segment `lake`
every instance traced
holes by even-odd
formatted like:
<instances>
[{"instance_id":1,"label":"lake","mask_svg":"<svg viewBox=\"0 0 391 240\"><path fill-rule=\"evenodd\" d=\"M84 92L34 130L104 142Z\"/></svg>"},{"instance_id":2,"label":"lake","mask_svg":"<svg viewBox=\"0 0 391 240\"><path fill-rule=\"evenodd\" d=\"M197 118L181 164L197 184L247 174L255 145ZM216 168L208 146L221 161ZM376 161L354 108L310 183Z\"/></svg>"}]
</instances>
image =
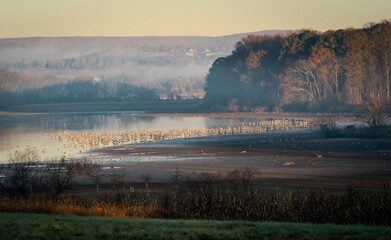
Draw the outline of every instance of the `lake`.
<instances>
[{"instance_id":1,"label":"lake","mask_svg":"<svg viewBox=\"0 0 391 240\"><path fill-rule=\"evenodd\" d=\"M174 129L203 129L224 128L229 127L233 128L256 123L251 123L258 120L239 118L221 118L199 117L155 117L137 116L135 112L75 112L73 113L58 113L42 114L20 115L8 115L0 116L0 161L5 162L11 153L18 152L27 148L36 150L41 156L43 160L57 159L62 156L71 157L80 157L96 146L90 147L88 146L80 147L81 139L75 139L75 136L97 136L101 138L99 134L108 133L148 131L166 131ZM117 143L112 141L106 145L99 145L99 147L110 146ZM73 144L78 146L71 145L71 139Z\"/></svg>"}]
</instances>

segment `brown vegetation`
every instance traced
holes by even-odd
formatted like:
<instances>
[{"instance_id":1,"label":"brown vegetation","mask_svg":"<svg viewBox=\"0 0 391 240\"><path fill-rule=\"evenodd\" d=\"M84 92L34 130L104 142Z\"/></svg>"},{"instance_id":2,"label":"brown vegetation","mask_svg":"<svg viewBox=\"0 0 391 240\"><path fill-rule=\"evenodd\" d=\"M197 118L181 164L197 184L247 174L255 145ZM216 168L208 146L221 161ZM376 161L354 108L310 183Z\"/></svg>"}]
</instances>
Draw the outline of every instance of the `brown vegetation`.
<instances>
[{"instance_id":1,"label":"brown vegetation","mask_svg":"<svg viewBox=\"0 0 391 240\"><path fill-rule=\"evenodd\" d=\"M270 36L249 36L237 43L236 47L230 56L217 59L212 66L206 79L206 93L205 98L212 105L221 105L226 106L233 111L247 111L256 109L260 107L268 107L270 112L279 109L293 111L316 110L328 110L329 105L359 105L368 100L377 99L390 102L391 44L389 40L391 36L391 21L384 21L378 24L372 24L362 29L353 29L330 31L323 33L307 30L285 36L280 35Z\"/></svg>"},{"instance_id":2,"label":"brown vegetation","mask_svg":"<svg viewBox=\"0 0 391 240\"><path fill-rule=\"evenodd\" d=\"M86 159L80 160L71 160L61 159L57 161L41 162L38 153L32 150L26 150L22 152L16 152L10 156L8 163L0 165L0 171L1 175L0 182L0 193L17 198L27 199L33 194L41 194L48 198L55 199L71 188L72 183L78 178L84 175L91 175L100 168L98 164Z\"/></svg>"},{"instance_id":3,"label":"brown vegetation","mask_svg":"<svg viewBox=\"0 0 391 240\"><path fill-rule=\"evenodd\" d=\"M49 199L43 198L39 195L35 195L26 200L21 199L17 200L6 196L1 197L0 211L13 212L28 212L58 214L70 214L100 216L151 218L217 219L226 220L232 219L241 220L306 222L321 223L391 225L391 191L386 187L382 190L370 192L360 192L349 189L343 193L329 193L318 191L285 191L277 189L271 190L262 190L252 187L256 180L242 181L248 177L249 169L243 168L228 173L227 177L210 174L201 174L198 178L180 182L179 187L162 192L150 192L122 193L118 192L95 194L76 194L68 195L58 199Z\"/></svg>"}]
</instances>

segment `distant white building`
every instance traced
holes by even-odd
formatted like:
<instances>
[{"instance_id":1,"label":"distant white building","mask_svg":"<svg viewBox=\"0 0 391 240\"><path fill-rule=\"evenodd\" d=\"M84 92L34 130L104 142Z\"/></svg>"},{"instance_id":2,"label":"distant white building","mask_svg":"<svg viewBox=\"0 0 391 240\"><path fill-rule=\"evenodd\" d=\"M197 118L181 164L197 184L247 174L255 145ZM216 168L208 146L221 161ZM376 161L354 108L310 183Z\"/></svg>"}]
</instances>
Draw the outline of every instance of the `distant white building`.
<instances>
[{"instance_id":1,"label":"distant white building","mask_svg":"<svg viewBox=\"0 0 391 240\"><path fill-rule=\"evenodd\" d=\"M101 82L101 79L97 77L93 77L93 82L97 83Z\"/></svg>"},{"instance_id":2,"label":"distant white building","mask_svg":"<svg viewBox=\"0 0 391 240\"><path fill-rule=\"evenodd\" d=\"M190 56L192 57L197 55L202 56L213 56L214 54L211 50L207 49L204 50L199 52L199 51L195 50L197 49L189 48L191 49L184 50L186 56Z\"/></svg>"},{"instance_id":3,"label":"distant white building","mask_svg":"<svg viewBox=\"0 0 391 240\"><path fill-rule=\"evenodd\" d=\"M194 56L194 55L197 51L195 49L189 48L191 49L185 50L185 55L190 56Z\"/></svg>"}]
</instances>

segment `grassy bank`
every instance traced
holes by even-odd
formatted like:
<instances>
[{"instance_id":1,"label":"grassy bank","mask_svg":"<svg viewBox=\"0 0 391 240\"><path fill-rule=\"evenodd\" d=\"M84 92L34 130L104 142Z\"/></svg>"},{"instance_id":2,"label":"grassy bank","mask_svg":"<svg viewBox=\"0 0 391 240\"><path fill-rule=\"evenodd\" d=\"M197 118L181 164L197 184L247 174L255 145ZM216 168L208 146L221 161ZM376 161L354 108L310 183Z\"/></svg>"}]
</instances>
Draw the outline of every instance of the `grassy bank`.
<instances>
[{"instance_id":1,"label":"grassy bank","mask_svg":"<svg viewBox=\"0 0 391 240\"><path fill-rule=\"evenodd\" d=\"M220 221L172 220L133 219L125 218L95 217L89 217L54 215L10 213L0 213L0 239L110 239L276 239L363 239L367 240L372 239L391 239L391 227L376 227L356 225L340 225L324 224L326 225L262 222Z\"/></svg>"}]
</instances>

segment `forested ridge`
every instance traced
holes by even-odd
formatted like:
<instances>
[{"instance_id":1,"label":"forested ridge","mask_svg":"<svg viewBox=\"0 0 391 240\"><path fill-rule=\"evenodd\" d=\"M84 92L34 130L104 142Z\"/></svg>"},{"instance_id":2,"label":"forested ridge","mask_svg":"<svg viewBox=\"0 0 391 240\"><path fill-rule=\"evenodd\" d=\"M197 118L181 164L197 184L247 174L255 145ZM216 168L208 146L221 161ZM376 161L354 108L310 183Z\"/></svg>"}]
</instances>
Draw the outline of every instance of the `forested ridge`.
<instances>
[{"instance_id":1,"label":"forested ridge","mask_svg":"<svg viewBox=\"0 0 391 240\"><path fill-rule=\"evenodd\" d=\"M260 109L279 110L328 110L329 106L348 105L358 105L369 99L373 98L390 102L391 45L391 21L383 21L377 24L367 24L363 29L349 29L333 31L329 31L322 33L310 30L305 30L287 35L260 36L250 35L238 42L230 56L218 58L213 64L206 78L206 93L205 98L211 106L224 106L233 111L252 111Z\"/></svg>"}]
</instances>

